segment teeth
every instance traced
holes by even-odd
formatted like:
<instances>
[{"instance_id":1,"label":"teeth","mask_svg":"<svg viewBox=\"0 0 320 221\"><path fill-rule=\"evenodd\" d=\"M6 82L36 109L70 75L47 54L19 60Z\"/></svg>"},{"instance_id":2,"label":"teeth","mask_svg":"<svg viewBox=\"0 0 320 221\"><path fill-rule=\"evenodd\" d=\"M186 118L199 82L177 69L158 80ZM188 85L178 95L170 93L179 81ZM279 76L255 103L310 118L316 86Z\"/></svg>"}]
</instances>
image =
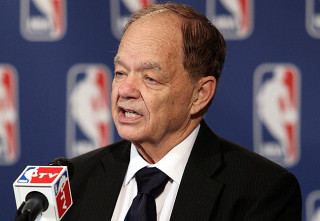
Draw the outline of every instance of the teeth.
<instances>
[{"instance_id":1,"label":"teeth","mask_svg":"<svg viewBox=\"0 0 320 221\"><path fill-rule=\"evenodd\" d=\"M131 112L124 111L126 112L124 112L126 117L134 117L139 116L135 113Z\"/></svg>"}]
</instances>

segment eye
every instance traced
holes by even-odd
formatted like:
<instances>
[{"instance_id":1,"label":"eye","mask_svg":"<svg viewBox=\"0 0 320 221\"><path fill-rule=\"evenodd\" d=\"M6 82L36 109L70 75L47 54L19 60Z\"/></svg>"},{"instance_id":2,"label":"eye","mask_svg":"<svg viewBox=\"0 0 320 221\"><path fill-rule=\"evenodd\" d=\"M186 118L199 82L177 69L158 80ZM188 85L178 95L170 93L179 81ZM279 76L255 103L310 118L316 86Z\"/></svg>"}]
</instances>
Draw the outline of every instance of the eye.
<instances>
[{"instance_id":1,"label":"eye","mask_svg":"<svg viewBox=\"0 0 320 221\"><path fill-rule=\"evenodd\" d=\"M116 71L115 74L115 78L120 78L126 75L122 72Z\"/></svg>"},{"instance_id":2,"label":"eye","mask_svg":"<svg viewBox=\"0 0 320 221\"><path fill-rule=\"evenodd\" d=\"M154 83L158 82L154 79L149 77L146 77L146 81Z\"/></svg>"},{"instance_id":3,"label":"eye","mask_svg":"<svg viewBox=\"0 0 320 221\"><path fill-rule=\"evenodd\" d=\"M156 86L160 84L161 83L157 80L151 77L147 76L145 76L145 81L147 85L152 86Z\"/></svg>"}]
</instances>

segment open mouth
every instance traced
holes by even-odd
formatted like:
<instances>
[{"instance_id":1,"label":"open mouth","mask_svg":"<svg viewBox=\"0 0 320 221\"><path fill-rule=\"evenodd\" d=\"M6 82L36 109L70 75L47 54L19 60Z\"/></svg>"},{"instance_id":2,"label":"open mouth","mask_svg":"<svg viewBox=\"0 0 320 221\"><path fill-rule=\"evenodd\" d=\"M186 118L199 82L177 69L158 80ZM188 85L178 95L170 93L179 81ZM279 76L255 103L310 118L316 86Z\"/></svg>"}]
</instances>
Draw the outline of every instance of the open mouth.
<instances>
[{"instance_id":1,"label":"open mouth","mask_svg":"<svg viewBox=\"0 0 320 221\"><path fill-rule=\"evenodd\" d=\"M131 118L140 116L141 115L136 112L132 110L120 108L120 112L122 112L123 113L125 117L127 117Z\"/></svg>"}]
</instances>

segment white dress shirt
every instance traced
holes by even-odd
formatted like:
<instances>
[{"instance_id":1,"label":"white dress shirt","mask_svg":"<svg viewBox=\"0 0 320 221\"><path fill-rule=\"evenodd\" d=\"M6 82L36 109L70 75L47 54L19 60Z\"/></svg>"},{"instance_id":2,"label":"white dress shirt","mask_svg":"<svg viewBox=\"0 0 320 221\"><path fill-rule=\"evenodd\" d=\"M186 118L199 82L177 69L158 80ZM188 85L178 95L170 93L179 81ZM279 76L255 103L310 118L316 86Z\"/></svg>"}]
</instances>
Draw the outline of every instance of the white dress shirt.
<instances>
[{"instance_id":1,"label":"white dress shirt","mask_svg":"<svg viewBox=\"0 0 320 221\"><path fill-rule=\"evenodd\" d=\"M131 144L130 162L128 168L120 193L118 197L111 221L123 221L131 205L134 198L137 194L137 184L135 178L135 173L145 166L152 167L156 167L166 174L170 178L163 192L156 198L157 218L158 221L168 221L170 218L175 200L186 164L190 155L191 151L200 128L199 124L194 131L184 140L169 152L159 161L155 164L150 164L141 157L133 144Z\"/></svg>"}]
</instances>

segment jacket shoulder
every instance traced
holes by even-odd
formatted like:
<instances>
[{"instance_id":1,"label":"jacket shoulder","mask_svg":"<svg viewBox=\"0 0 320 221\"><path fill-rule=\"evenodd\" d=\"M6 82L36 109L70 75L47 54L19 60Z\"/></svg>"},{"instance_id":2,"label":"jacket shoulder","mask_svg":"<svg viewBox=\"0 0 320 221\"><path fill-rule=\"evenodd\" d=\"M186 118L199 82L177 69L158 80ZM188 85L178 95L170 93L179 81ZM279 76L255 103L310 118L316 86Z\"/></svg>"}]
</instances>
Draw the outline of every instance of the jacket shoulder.
<instances>
[{"instance_id":1,"label":"jacket shoulder","mask_svg":"<svg viewBox=\"0 0 320 221\"><path fill-rule=\"evenodd\" d=\"M114 143L113 144L96 149L89 152L70 159L74 168L73 178L72 179L71 183L76 185L80 185L85 178L90 174L91 174L95 171L104 169L103 168L102 163L103 159L107 158L112 159L116 159L122 155L123 155L123 152L129 152L130 144L130 142L125 140L121 140L121 141Z\"/></svg>"},{"instance_id":2,"label":"jacket shoulder","mask_svg":"<svg viewBox=\"0 0 320 221\"><path fill-rule=\"evenodd\" d=\"M107 146L102 147L83 154L70 159L72 163L76 166L79 166L84 164L85 163L87 167L89 162L90 163L92 160L93 162L102 157L106 156L115 152L119 152L122 150L120 149L122 146L126 146L130 144L130 142L125 140L121 140L121 141L111 144Z\"/></svg>"},{"instance_id":3,"label":"jacket shoulder","mask_svg":"<svg viewBox=\"0 0 320 221\"><path fill-rule=\"evenodd\" d=\"M258 154L251 150L240 145L234 143L224 138L220 137L218 137L218 141L220 145L220 148L225 160L225 162L228 166L232 166L233 165L236 167L242 165L242 167L247 167L248 170L253 172L256 170L261 170L265 172L270 171L277 174L279 173L288 172L286 169L272 161Z\"/></svg>"}]
</instances>

